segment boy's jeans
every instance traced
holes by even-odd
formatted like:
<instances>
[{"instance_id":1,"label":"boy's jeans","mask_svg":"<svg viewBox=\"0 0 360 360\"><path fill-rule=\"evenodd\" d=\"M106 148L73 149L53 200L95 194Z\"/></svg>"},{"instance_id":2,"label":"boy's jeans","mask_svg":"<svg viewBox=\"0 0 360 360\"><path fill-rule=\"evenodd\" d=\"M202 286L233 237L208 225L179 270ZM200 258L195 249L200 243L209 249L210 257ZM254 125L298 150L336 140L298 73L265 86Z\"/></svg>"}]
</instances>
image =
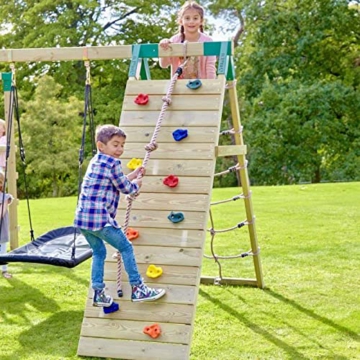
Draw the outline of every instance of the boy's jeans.
<instances>
[{"instance_id":1,"label":"boy's jeans","mask_svg":"<svg viewBox=\"0 0 360 360\"><path fill-rule=\"evenodd\" d=\"M105 241L111 245L121 253L125 269L128 275L130 284L133 285L138 285L143 282L140 274L139 274L131 242L127 239L123 232L120 228L116 228L112 226L105 226L104 228L95 231L80 229L82 233L85 237L93 251L91 276L92 284L92 288L95 290L102 290L105 286L103 279L104 277L104 264L106 256L106 248L103 241Z\"/></svg>"}]
</instances>

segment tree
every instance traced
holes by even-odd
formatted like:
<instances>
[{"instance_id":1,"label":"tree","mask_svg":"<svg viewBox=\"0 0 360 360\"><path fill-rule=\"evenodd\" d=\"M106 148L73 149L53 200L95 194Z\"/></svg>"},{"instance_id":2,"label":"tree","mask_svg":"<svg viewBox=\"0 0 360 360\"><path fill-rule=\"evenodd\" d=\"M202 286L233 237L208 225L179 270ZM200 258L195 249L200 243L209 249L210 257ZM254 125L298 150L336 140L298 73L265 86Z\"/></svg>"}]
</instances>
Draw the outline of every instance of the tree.
<instances>
[{"instance_id":1,"label":"tree","mask_svg":"<svg viewBox=\"0 0 360 360\"><path fill-rule=\"evenodd\" d=\"M43 195L48 196L62 196L74 194L77 189L78 171L78 151L80 144L82 129L82 120L79 114L83 106L81 102L74 97L70 97L67 102L57 98L61 90L61 86L48 76L44 76L38 80L33 100L25 103L25 112L22 116L21 122L24 134L23 138L26 151L26 172L29 178L35 177L37 181L32 183L32 188L30 195L36 197ZM77 148L73 144L78 144Z\"/></svg>"}]
</instances>

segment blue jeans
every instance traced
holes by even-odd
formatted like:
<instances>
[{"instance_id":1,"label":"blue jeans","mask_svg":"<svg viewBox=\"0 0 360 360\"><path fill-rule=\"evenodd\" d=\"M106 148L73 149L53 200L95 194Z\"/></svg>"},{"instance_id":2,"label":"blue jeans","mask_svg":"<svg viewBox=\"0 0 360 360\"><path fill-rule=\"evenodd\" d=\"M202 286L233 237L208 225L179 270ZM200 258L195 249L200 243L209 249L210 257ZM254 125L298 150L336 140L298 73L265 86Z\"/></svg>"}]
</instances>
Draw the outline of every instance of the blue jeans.
<instances>
[{"instance_id":1,"label":"blue jeans","mask_svg":"<svg viewBox=\"0 0 360 360\"><path fill-rule=\"evenodd\" d=\"M141 275L139 273L135 259L132 244L126 237L121 229L110 226L105 226L104 228L94 231L90 230L80 229L93 251L91 276L92 284L92 288L95 290L102 290L105 286L103 279L104 277L104 264L106 257L106 248L103 241L105 241L111 245L121 253L125 269L128 275L129 281L131 285L139 285L142 281Z\"/></svg>"}]
</instances>

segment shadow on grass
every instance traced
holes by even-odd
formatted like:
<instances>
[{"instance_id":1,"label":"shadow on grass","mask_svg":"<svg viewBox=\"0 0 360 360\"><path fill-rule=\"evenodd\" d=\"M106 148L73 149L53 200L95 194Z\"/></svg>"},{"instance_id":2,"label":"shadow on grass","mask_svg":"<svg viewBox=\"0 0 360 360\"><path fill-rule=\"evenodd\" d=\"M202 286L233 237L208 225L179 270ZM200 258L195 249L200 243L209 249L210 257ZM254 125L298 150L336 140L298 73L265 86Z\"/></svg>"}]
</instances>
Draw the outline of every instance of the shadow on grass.
<instances>
[{"instance_id":1,"label":"shadow on grass","mask_svg":"<svg viewBox=\"0 0 360 360\"><path fill-rule=\"evenodd\" d=\"M327 318L317 314L312 310L310 310L300 305L294 301L283 296L269 289L264 289L265 292L278 300L283 302L293 307L297 310L328 326L329 326L340 332L344 333L352 338L356 341L360 341L360 335L357 333L343 326L337 324L333 321Z\"/></svg>"},{"instance_id":2,"label":"shadow on grass","mask_svg":"<svg viewBox=\"0 0 360 360\"><path fill-rule=\"evenodd\" d=\"M250 329L256 333L264 337L268 341L280 348L288 354L291 358L302 359L311 359L306 357L297 351L294 347L289 345L283 341L279 339L269 332L265 330L253 322L252 322L243 315L238 312L231 307L223 303L206 292L199 288L199 295L203 297L231 315L235 317Z\"/></svg>"},{"instance_id":3,"label":"shadow on grass","mask_svg":"<svg viewBox=\"0 0 360 360\"><path fill-rule=\"evenodd\" d=\"M21 333L18 339L19 343L24 349L22 353L27 354L30 359L32 355L37 358L42 359L54 358L63 359L67 357L72 357L76 354L80 331L83 315L83 311L66 311L56 313L42 322ZM17 354L15 353L5 357L1 357L1 360L12 360L17 359Z\"/></svg>"},{"instance_id":4,"label":"shadow on grass","mask_svg":"<svg viewBox=\"0 0 360 360\"><path fill-rule=\"evenodd\" d=\"M13 277L8 283L13 287L9 288L6 288L1 291L1 296L7 300L1 304L0 311L0 318L10 324L18 322L11 320L13 314L28 322L32 322L29 318L30 313L29 307L35 309L40 312L55 312L60 309L56 302L42 292L15 277Z\"/></svg>"}]
</instances>

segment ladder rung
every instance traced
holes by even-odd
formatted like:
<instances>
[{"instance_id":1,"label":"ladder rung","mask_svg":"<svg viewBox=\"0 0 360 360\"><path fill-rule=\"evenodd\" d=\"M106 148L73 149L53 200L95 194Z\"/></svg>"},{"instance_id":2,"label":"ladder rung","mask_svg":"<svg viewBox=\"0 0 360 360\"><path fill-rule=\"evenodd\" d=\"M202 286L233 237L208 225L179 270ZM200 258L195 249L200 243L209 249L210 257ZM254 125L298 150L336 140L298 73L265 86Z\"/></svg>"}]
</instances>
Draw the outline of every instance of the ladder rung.
<instances>
[{"instance_id":1,"label":"ladder rung","mask_svg":"<svg viewBox=\"0 0 360 360\"><path fill-rule=\"evenodd\" d=\"M245 155L247 152L247 146L245 145L226 145L224 146L217 146L215 149L215 153L216 157L220 157L238 155Z\"/></svg>"}]
</instances>

